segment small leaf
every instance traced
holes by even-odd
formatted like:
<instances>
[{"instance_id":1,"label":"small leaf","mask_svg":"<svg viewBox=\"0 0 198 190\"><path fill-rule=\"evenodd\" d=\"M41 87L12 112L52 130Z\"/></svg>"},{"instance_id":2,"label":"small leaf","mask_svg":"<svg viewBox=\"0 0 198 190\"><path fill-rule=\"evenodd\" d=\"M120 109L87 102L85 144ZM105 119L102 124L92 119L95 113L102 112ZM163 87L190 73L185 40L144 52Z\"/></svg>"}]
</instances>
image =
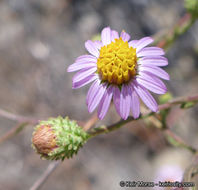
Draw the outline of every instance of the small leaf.
<instances>
[{"instance_id":1,"label":"small leaf","mask_svg":"<svg viewBox=\"0 0 198 190\"><path fill-rule=\"evenodd\" d=\"M184 102L186 103L182 103L181 106L182 109L187 109L195 106L196 102Z\"/></svg>"},{"instance_id":2,"label":"small leaf","mask_svg":"<svg viewBox=\"0 0 198 190\"><path fill-rule=\"evenodd\" d=\"M177 146L181 146L181 143L179 142L174 138L168 135L166 136L168 141L168 142L174 146L179 147Z\"/></svg>"},{"instance_id":3,"label":"small leaf","mask_svg":"<svg viewBox=\"0 0 198 190\"><path fill-rule=\"evenodd\" d=\"M196 0L185 0L185 7L190 14L192 14L193 17L196 18L198 17L198 1Z\"/></svg>"}]
</instances>

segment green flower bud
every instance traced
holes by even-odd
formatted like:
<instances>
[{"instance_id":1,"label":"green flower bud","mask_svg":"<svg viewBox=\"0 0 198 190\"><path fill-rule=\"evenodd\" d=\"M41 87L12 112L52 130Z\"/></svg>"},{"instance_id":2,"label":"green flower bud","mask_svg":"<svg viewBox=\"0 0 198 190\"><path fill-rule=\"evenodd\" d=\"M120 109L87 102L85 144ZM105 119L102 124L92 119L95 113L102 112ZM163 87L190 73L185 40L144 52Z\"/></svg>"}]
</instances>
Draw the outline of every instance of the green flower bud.
<instances>
[{"instance_id":1,"label":"green flower bud","mask_svg":"<svg viewBox=\"0 0 198 190\"><path fill-rule=\"evenodd\" d=\"M160 96L159 97L159 102L160 104L164 104L168 102L168 101L172 99L172 94L168 92Z\"/></svg>"},{"instance_id":2,"label":"green flower bud","mask_svg":"<svg viewBox=\"0 0 198 190\"><path fill-rule=\"evenodd\" d=\"M188 12L192 14L193 17L197 18L198 16L198 0L185 0L185 7L188 11Z\"/></svg>"},{"instance_id":3,"label":"green flower bud","mask_svg":"<svg viewBox=\"0 0 198 190\"><path fill-rule=\"evenodd\" d=\"M35 128L32 138L32 145L36 152L40 154L42 158L44 158L50 160L59 160L59 159L63 160L66 158L71 158L75 153L76 155L78 151L88 139L91 136L85 132L81 127L79 127L75 121L72 121L67 118L57 117L59 118L51 118L46 121L41 121Z\"/></svg>"}]
</instances>

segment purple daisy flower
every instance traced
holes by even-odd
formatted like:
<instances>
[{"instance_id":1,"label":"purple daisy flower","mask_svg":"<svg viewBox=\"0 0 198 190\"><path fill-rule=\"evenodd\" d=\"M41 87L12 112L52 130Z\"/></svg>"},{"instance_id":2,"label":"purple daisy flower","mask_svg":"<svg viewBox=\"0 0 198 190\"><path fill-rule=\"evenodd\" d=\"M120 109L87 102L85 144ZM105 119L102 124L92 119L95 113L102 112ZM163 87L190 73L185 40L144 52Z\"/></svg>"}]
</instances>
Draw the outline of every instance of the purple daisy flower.
<instances>
[{"instance_id":1,"label":"purple daisy flower","mask_svg":"<svg viewBox=\"0 0 198 190\"><path fill-rule=\"evenodd\" d=\"M164 94L167 90L165 85L159 78L166 80L169 80L169 74L159 67L168 65L167 59L163 56L165 53L160 47L145 47L153 42L153 39L149 37L145 37L139 40L133 40L129 41L130 35L122 30L120 37L117 31L109 29L111 27L105 27L101 33L101 41L94 41L89 40L84 43L87 50L91 55L83 55L77 58L75 62L68 67L68 72L80 71L73 76L73 89L79 88L89 83L93 82L88 92L86 100L89 112L93 112L98 105L98 115L99 119L103 119L107 112L112 98L117 112L125 121L127 119L131 111L134 118L138 118L140 114L140 99L144 102L147 107L154 112L158 111L158 106L155 100L149 92L150 91L159 94Z\"/></svg>"}]
</instances>

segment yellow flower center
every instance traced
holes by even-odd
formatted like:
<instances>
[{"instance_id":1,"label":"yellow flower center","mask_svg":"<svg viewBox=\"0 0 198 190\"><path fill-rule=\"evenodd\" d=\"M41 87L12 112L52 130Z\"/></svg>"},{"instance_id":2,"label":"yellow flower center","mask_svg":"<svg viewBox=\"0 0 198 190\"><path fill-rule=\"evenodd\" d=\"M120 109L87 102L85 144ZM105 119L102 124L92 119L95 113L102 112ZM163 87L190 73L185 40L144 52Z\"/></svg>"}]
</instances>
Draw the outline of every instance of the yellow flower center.
<instances>
[{"instance_id":1,"label":"yellow flower center","mask_svg":"<svg viewBox=\"0 0 198 190\"><path fill-rule=\"evenodd\" d=\"M111 84L115 84L119 85L125 83L127 83L130 79L134 77L136 73L136 68L137 60L136 51L133 47L129 47L129 46L128 42L124 42L121 37L119 39L115 39L115 42L112 42L106 46L101 47L100 51L100 55L98 59L97 60L97 70L102 80L102 81L106 81L110 83Z\"/></svg>"}]
</instances>

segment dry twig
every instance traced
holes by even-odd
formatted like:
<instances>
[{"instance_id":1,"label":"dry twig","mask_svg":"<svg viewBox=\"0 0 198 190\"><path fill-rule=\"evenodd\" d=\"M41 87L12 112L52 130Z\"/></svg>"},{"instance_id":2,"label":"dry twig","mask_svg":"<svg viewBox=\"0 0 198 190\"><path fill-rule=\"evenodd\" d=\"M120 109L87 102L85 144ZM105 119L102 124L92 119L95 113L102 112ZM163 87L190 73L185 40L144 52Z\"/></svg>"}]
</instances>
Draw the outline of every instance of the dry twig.
<instances>
[{"instance_id":1,"label":"dry twig","mask_svg":"<svg viewBox=\"0 0 198 190\"><path fill-rule=\"evenodd\" d=\"M33 185L29 190L36 190L40 189L40 188L48 178L50 176L60 163L61 162L58 161L50 163L48 167L44 172Z\"/></svg>"}]
</instances>

